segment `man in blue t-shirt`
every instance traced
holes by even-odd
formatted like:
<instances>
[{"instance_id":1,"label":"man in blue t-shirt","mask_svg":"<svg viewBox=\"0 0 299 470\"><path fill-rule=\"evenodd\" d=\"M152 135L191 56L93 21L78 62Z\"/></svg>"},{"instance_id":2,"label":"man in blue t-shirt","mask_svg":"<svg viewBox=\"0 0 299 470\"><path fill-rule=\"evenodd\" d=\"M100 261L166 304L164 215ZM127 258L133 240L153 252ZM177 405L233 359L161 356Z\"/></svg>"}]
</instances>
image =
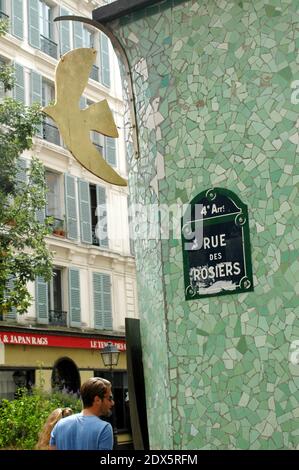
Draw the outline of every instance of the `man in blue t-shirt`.
<instances>
[{"instance_id":1,"label":"man in blue t-shirt","mask_svg":"<svg viewBox=\"0 0 299 470\"><path fill-rule=\"evenodd\" d=\"M62 419L55 425L51 433L50 444L50 450L112 450L113 446L113 432L111 424L100 419L100 416L110 416L114 405L114 401L111 391L111 383L105 379L95 377L87 380L81 387L80 391L83 408L81 412Z\"/></svg>"}]
</instances>

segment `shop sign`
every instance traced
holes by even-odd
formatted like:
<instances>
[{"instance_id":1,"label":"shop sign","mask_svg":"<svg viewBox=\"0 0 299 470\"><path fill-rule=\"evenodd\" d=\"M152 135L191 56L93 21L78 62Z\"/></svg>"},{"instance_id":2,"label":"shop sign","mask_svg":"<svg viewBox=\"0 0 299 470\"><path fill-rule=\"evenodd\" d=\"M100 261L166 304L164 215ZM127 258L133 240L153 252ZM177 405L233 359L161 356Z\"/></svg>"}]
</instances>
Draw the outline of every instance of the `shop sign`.
<instances>
[{"instance_id":1,"label":"shop sign","mask_svg":"<svg viewBox=\"0 0 299 470\"><path fill-rule=\"evenodd\" d=\"M89 349L102 349L110 342L120 350L118 351L126 351L126 344L124 340L112 339L101 339L89 337L81 337L57 335L26 333L20 333L16 331L6 331L0 333L0 343L9 344L28 346L53 347Z\"/></svg>"},{"instance_id":2,"label":"shop sign","mask_svg":"<svg viewBox=\"0 0 299 470\"><path fill-rule=\"evenodd\" d=\"M219 188L214 188L200 193L190 202L181 222L184 270L185 296L186 300L191 300L211 296L253 291L253 286L247 206L230 190Z\"/></svg>"}]
</instances>

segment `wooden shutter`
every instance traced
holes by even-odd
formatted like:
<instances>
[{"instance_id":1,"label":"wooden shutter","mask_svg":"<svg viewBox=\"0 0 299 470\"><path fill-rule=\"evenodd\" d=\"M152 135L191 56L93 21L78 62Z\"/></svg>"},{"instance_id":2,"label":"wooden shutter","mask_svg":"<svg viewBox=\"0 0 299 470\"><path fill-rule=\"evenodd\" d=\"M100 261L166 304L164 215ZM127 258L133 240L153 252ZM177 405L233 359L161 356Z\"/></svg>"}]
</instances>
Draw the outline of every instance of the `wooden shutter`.
<instances>
[{"instance_id":1,"label":"wooden shutter","mask_svg":"<svg viewBox=\"0 0 299 470\"><path fill-rule=\"evenodd\" d=\"M11 30L12 34L17 37L21 39L23 39L24 34L23 33L23 25L24 21L23 14L23 0L12 0L12 13Z\"/></svg>"},{"instance_id":2,"label":"wooden shutter","mask_svg":"<svg viewBox=\"0 0 299 470\"><path fill-rule=\"evenodd\" d=\"M65 174L65 201L66 213L67 231L67 235L69 239L76 240L78 239L77 218L77 208L76 197L75 182L75 178L69 174Z\"/></svg>"},{"instance_id":3,"label":"wooden shutter","mask_svg":"<svg viewBox=\"0 0 299 470\"><path fill-rule=\"evenodd\" d=\"M33 71L31 71L30 82L31 87L30 92L30 104L37 103L42 104L42 76L39 74ZM43 135L43 131L42 124L40 124L36 126L36 131L37 135L41 137Z\"/></svg>"},{"instance_id":4,"label":"wooden shutter","mask_svg":"<svg viewBox=\"0 0 299 470\"><path fill-rule=\"evenodd\" d=\"M112 329L112 313L111 290L111 279L110 275L105 274L101 273L93 273L93 286L94 308L94 321L96 329Z\"/></svg>"},{"instance_id":5,"label":"wooden shutter","mask_svg":"<svg viewBox=\"0 0 299 470\"><path fill-rule=\"evenodd\" d=\"M40 18L39 9L39 0L28 0L28 24L29 32L28 30L29 38L29 44L34 47L40 49L41 45L40 39L40 35L39 22Z\"/></svg>"},{"instance_id":6,"label":"wooden shutter","mask_svg":"<svg viewBox=\"0 0 299 470\"><path fill-rule=\"evenodd\" d=\"M49 309L48 302L48 283L41 277L37 277L36 280L35 284L36 290L36 311L37 319L38 323L48 324Z\"/></svg>"},{"instance_id":7,"label":"wooden shutter","mask_svg":"<svg viewBox=\"0 0 299 470\"><path fill-rule=\"evenodd\" d=\"M110 87L110 70L109 49L109 42L107 36L105 36L102 32L100 36L101 38L101 80L102 84L108 87Z\"/></svg>"},{"instance_id":8,"label":"wooden shutter","mask_svg":"<svg viewBox=\"0 0 299 470\"><path fill-rule=\"evenodd\" d=\"M24 73L24 67L19 64L15 63L14 65L15 71L15 83L14 87L13 96L16 101L19 101L25 104L25 94Z\"/></svg>"},{"instance_id":9,"label":"wooden shutter","mask_svg":"<svg viewBox=\"0 0 299 470\"><path fill-rule=\"evenodd\" d=\"M80 272L78 269L70 268L69 271L69 308L70 322L70 326L81 327L81 312L80 289Z\"/></svg>"},{"instance_id":10,"label":"wooden shutter","mask_svg":"<svg viewBox=\"0 0 299 470\"><path fill-rule=\"evenodd\" d=\"M69 21L62 21L60 24L60 48L63 55L71 49L70 33L71 29L71 22ZM60 16L66 16L70 14L69 11L64 8L60 8Z\"/></svg>"},{"instance_id":11,"label":"wooden shutter","mask_svg":"<svg viewBox=\"0 0 299 470\"><path fill-rule=\"evenodd\" d=\"M106 160L110 165L115 167L116 165L116 140L113 138L109 137L105 137L105 158Z\"/></svg>"},{"instance_id":12,"label":"wooden shutter","mask_svg":"<svg viewBox=\"0 0 299 470\"><path fill-rule=\"evenodd\" d=\"M96 213L98 220L96 228L96 235L99 240L99 245L106 248L109 246L108 235L107 214L106 195L106 191L104 187L96 185L97 202L97 206Z\"/></svg>"},{"instance_id":13,"label":"wooden shutter","mask_svg":"<svg viewBox=\"0 0 299 470\"><path fill-rule=\"evenodd\" d=\"M80 218L80 224L81 240L82 242L91 244L92 242L91 212L90 198L89 187L89 183L80 179L78 182L78 187Z\"/></svg>"}]
</instances>

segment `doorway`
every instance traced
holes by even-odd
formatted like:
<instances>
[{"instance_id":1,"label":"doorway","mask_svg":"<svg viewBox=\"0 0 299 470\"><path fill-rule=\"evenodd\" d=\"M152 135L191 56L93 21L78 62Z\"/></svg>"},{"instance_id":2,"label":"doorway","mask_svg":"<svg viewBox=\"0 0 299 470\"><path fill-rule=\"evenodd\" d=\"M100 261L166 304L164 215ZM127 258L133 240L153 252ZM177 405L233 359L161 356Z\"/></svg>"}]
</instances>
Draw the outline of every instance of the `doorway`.
<instances>
[{"instance_id":1,"label":"doorway","mask_svg":"<svg viewBox=\"0 0 299 470\"><path fill-rule=\"evenodd\" d=\"M55 364L53 368L51 380L52 389L63 393L76 394L79 396L80 384L80 377L78 369L75 363L71 359L67 358L60 358Z\"/></svg>"}]
</instances>

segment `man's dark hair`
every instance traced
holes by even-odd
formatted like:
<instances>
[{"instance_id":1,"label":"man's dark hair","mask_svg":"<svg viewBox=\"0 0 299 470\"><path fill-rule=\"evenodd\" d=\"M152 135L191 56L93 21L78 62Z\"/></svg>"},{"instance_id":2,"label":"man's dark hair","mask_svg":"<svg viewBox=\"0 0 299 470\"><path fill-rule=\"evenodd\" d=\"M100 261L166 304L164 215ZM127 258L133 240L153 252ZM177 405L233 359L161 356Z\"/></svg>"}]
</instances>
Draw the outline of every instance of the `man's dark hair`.
<instances>
[{"instance_id":1,"label":"man's dark hair","mask_svg":"<svg viewBox=\"0 0 299 470\"><path fill-rule=\"evenodd\" d=\"M111 386L111 384L108 380L101 378L97 377L93 377L84 382L81 387L80 390L81 399L83 403L83 407L86 408L93 406L94 398L97 396L102 399L103 399L107 391Z\"/></svg>"}]
</instances>

